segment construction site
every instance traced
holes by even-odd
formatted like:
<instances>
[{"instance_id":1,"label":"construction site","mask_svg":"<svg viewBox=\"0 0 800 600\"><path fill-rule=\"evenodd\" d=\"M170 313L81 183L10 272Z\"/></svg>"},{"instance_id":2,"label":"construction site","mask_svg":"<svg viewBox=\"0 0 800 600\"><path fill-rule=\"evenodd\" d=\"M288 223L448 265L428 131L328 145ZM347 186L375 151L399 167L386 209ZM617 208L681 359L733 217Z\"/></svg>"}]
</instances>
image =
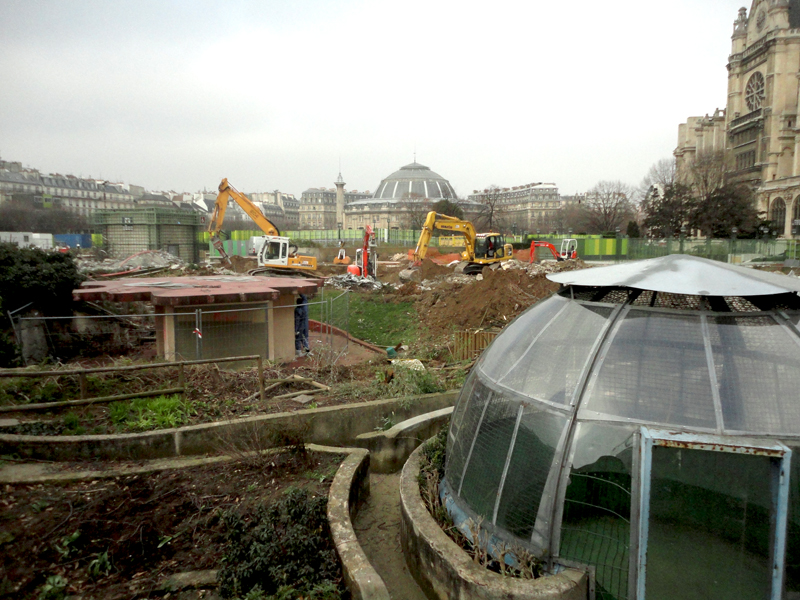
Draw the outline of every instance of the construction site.
<instances>
[{"instance_id":1,"label":"construction site","mask_svg":"<svg viewBox=\"0 0 800 600\"><path fill-rule=\"evenodd\" d=\"M694 528L697 551L685 576L698 591L719 572L733 583L720 594L686 591L681 598L729 598L730 589L744 590L741 598L788 597L800 591L798 461L791 461L800 430L793 401L800 343L800 282L790 267L746 268L680 254L620 264L583 262L574 239L515 248L499 234L466 233L463 247L429 247L430 232L464 227L435 215L415 248L378 244L368 227L362 243L301 249L275 231L254 242L255 256L228 255L224 244L211 242L220 257L198 265L164 251L142 250L122 259L100 259L87 251L74 260L85 280L74 292L74 311L68 315L18 313L13 321L27 368L0 370L0 479L5 486L1 598L242 598L257 587L261 598L507 598L670 598L672 552L689 552L689 542L670 542L670 534ZM325 532L312 550L300 543L317 533L251 529L266 504L279 511L309 510L301 520L319 523ZM246 561L259 548L263 573ZM733 486L730 475L743 469L748 481ZM261 546L238 547L262 534ZM682 467L671 452L682 447Z\"/></svg>"}]
</instances>

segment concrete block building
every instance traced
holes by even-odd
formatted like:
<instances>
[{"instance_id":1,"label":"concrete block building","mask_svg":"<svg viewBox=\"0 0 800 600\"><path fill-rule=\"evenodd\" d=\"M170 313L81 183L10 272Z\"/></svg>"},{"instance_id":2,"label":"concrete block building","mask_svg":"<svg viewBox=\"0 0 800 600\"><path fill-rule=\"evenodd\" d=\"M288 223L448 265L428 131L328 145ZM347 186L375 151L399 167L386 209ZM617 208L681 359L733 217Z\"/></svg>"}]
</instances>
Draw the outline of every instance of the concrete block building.
<instances>
[{"instance_id":1,"label":"concrete block building","mask_svg":"<svg viewBox=\"0 0 800 600\"><path fill-rule=\"evenodd\" d=\"M163 250L178 257L183 261L193 263L199 260L199 234L201 230L201 216L197 213L167 208L149 207L99 211L92 215L93 225L96 232L102 235L104 250L112 257L123 258L144 250Z\"/></svg>"}]
</instances>

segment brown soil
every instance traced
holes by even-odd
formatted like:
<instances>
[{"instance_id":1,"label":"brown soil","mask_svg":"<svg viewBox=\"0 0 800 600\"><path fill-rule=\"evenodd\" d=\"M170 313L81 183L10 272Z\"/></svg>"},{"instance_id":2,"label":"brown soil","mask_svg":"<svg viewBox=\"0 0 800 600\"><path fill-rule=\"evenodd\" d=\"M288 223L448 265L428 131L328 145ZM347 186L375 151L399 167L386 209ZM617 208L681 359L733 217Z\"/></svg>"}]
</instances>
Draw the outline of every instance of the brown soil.
<instances>
[{"instance_id":1,"label":"brown soil","mask_svg":"<svg viewBox=\"0 0 800 600\"><path fill-rule=\"evenodd\" d=\"M3 507L0 540L0 597L38 598L48 577L59 575L68 581L67 595L77 595L85 599L101 598L108 599L163 596L158 592L166 577L177 573L221 568L224 551L225 526L221 518L224 512L232 509L252 517L259 505L275 499L291 486L304 488L314 494L325 494L342 457L325 454L295 454L284 452L258 461L214 464L188 469L163 471L146 475L128 475L62 484L6 484L0 503ZM106 552L111 565L107 573L92 573L92 564Z\"/></svg>"},{"instance_id":2,"label":"brown soil","mask_svg":"<svg viewBox=\"0 0 800 600\"><path fill-rule=\"evenodd\" d=\"M431 290L423 292L417 296L415 306L422 324L422 332L431 336L445 336L455 330L502 328L527 308L557 290L560 286L546 278L546 273L585 268L581 260L562 263L554 263L544 268L534 265L529 268L496 269L483 268L482 280L464 284L456 282L440 282ZM419 288L407 283L398 293L410 297ZM452 269L437 267L445 270L446 274L453 274Z\"/></svg>"},{"instance_id":3,"label":"brown soil","mask_svg":"<svg viewBox=\"0 0 800 600\"><path fill-rule=\"evenodd\" d=\"M503 326L524 310L542 298L557 290L559 286L543 277L530 277L525 270L493 271L485 268L484 279L468 285L446 284L423 294L417 302L416 307L421 319L425 324L425 330L431 333L448 333L454 330L485 328Z\"/></svg>"},{"instance_id":4,"label":"brown soil","mask_svg":"<svg viewBox=\"0 0 800 600\"><path fill-rule=\"evenodd\" d=\"M422 280L432 279L438 276L445 276L453 274L454 270L425 257L420 267Z\"/></svg>"}]
</instances>

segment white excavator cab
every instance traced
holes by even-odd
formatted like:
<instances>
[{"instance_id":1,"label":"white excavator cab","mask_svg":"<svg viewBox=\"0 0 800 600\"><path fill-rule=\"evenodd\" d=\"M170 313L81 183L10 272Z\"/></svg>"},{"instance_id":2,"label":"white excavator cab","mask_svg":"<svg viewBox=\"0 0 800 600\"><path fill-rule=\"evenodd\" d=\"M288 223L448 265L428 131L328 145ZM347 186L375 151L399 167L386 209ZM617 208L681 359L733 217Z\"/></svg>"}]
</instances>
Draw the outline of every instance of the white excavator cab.
<instances>
[{"instance_id":1,"label":"white excavator cab","mask_svg":"<svg viewBox=\"0 0 800 600\"><path fill-rule=\"evenodd\" d=\"M289 238L273 236L262 236L263 243L257 256L259 266L288 266L290 251L289 242Z\"/></svg>"},{"instance_id":2,"label":"white excavator cab","mask_svg":"<svg viewBox=\"0 0 800 600\"><path fill-rule=\"evenodd\" d=\"M560 255L564 260L573 259L577 258L577 239L563 239L561 243L560 251Z\"/></svg>"}]
</instances>

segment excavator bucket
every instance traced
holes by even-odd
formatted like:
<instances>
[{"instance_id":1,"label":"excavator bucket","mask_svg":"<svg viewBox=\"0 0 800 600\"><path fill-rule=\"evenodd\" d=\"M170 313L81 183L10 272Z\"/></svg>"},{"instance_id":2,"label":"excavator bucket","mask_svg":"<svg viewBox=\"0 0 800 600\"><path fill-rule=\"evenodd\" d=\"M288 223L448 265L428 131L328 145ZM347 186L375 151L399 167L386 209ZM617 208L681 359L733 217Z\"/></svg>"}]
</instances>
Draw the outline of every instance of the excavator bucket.
<instances>
[{"instance_id":1,"label":"excavator bucket","mask_svg":"<svg viewBox=\"0 0 800 600\"><path fill-rule=\"evenodd\" d=\"M212 243L215 249L220 253L221 259L221 265L228 269L232 269L233 267L229 256L224 249L223 241L216 237L214 237Z\"/></svg>"}]
</instances>

